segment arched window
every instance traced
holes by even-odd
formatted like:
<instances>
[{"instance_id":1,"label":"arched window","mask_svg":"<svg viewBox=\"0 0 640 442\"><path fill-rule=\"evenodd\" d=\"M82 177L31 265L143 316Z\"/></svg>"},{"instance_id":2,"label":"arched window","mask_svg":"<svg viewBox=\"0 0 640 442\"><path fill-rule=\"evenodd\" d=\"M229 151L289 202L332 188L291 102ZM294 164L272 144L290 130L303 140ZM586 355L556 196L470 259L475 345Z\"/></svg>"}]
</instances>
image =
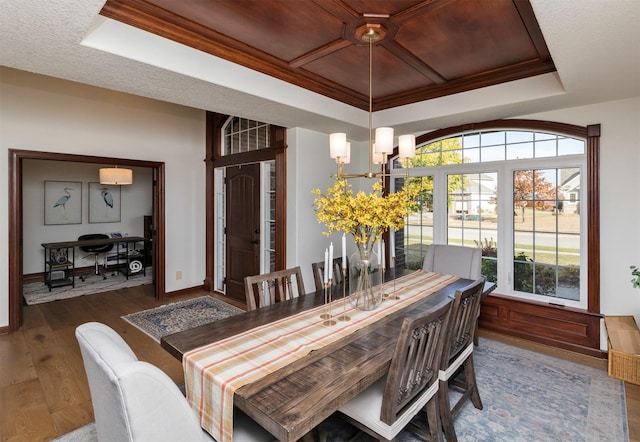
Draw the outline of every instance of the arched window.
<instances>
[{"instance_id":1,"label":"arched window","mask_svg":"<svg viewBox=\"0 0 640 442\"><path fill-rule=\"evenodd\" d=\"M418 138L416 157L411 160L409 181L420 187L419 203L409 216L404 231L397 234L396 241L404 244L404 258L408 268L420 268L426 248L433 243L462 245L483 248L482 273L490 280L498 283L498 293L524 299L562 305L598 312L600 301L590 302L591 273L586 268L598 247L589 240L590 224L595 217L597 196L588 183L597 181L597 168L593 169L590 158L597 158L597 143L588 143L588 128L529 120L504 120L436 131ZM405 179L396 179L392 185L401 186ZM397 168L401 165L394 160L393 167Z\"/></svg>"}]
</instances>

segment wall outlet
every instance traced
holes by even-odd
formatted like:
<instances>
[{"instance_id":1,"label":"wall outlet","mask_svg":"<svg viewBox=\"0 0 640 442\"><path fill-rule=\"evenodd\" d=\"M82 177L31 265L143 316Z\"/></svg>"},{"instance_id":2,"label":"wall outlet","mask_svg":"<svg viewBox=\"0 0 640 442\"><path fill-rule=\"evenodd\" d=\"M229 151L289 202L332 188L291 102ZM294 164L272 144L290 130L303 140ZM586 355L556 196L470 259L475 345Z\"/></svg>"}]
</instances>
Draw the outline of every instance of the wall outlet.
<instances>
[{"instance_id":1,"label":"wall outlet","mask_svg":"<svg viewBox=\"0 0 640 442\"><path fill-rule=\"evenodd\" d=\"M176 272L176 280L181 280L183 276L182 272L183 271L179 270L177 271Z\"/></svg>"}]
</instances>

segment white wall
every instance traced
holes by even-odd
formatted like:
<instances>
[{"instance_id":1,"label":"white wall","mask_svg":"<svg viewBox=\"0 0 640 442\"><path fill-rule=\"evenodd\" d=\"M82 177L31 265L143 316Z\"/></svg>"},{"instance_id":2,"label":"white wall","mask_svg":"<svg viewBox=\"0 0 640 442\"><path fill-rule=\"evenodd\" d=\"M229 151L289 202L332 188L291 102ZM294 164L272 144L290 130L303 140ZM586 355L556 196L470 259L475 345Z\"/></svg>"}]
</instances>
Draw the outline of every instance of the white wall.
<instances>
[{"instance_id":1,"label":"white wall","mask_svg":"<svg viewBox=\"0 0 640 442\"><path fill-rule=\"evenodd\" d=\"M166 163L165 199L166 216L166 290L171 291L201 285L204 277L205 166L203 160L205 153L205 115L203 111L6 68L0 68L0 182L8 183L8 148L145 160ZM0 327L8 325L8 252L6 239L0 239ZM8 193L4 184L0 193L0 238L8 236ZM177 270L183 271L183 278L176 281L175 276Z\"/></svg>"},{"instance_id":2,"label":"white wall","mask_svg":"<svg viewBox=\"0 0 640 442\"><path fill-rule=\"evenodd\" d=\"M98 164L35 160L25 160L23 166L23 255L23 273L27 275L44 271L42 242L75 241L81 234L118 232L132 236L144 236L144 215L152 215L152 170L148 168L133 168L133 185L120 186L120 222L98 223L89 223L89 200L88 196L89 182L98 182ZM44 225L44 181L62 181L81 182L82 188L75 189L81 197L81 224ZM83 259L87 254L76 250L76 267L89 266L93 265L93 256Z\"/></svg>"}]
</instances>

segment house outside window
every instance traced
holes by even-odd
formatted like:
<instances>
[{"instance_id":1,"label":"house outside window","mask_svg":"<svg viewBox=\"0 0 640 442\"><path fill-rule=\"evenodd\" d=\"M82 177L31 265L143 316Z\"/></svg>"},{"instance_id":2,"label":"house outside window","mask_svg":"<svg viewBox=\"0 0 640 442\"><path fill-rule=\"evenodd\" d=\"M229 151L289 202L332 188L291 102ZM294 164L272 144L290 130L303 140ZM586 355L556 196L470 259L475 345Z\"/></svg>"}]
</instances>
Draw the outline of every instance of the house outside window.
<instances>
[{"instance_id":1,"label":"house outside window","mask_svg":"<svg viewBox=\"0 0 640 442\"><path fill-rule=\"evenodd\" d=\"M416 158L411 160L408 181L420 187L418 201L407 218L406 226L400 236L403 242L407 268L420 268L427 247L433 243L481 247L483 251L482 272L490 281L497 282L500 293L531 300L555 303L587 309L587 217L581 214L581 203L587 199L584 193L587 161L586 140L543 131L489 129L462 133L418 145ZM393 180L396 187L402 186L405 180ZM392 167L399 169L399 161L392 161Z\"/></svg>"}]
</instances>

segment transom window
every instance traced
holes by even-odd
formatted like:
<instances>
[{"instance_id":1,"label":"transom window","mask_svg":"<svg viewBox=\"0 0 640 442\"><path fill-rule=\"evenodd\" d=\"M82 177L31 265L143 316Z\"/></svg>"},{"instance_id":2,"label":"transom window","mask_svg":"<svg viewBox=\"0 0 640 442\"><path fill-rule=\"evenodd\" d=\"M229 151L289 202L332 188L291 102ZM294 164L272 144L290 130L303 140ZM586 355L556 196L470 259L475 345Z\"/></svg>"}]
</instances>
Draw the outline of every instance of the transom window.
<instances>
[{"instance_id":1,"label":"transom window","mask_svg":"<svg viewBox=\"0 0 640 442\"><path fill-rule=\"evenodd\" d=\"M236 117L232 117L224 129L224 140L223 144L222 155L227 155L263 149L270 147L269 132L269 124L257 121Z\"/></svg>"},{"instance_id":2,"label":"transom window","mask_svg":"<svg viewBox=\"0 0 640 442\"><path fill-rule=\"evenodd\" d=\"M482 273L491 281L497 282L500 293L583 308L587 307L586 290L587 284L586 265L586 217L581 215L581 202L585 200L586 143L584 139L537 131L514 130L490 130L464 133L418 145L416 157L411 160L409 181L421 189L417 204L408 216L406 226L400 236L403 241L408 268L420 268L427 247L434 242L483 248ZM405 180L395 180L395 186L402 186ZM394 161L392 166L399 168L398 162Z\"/></svg>"}]
</instances>

